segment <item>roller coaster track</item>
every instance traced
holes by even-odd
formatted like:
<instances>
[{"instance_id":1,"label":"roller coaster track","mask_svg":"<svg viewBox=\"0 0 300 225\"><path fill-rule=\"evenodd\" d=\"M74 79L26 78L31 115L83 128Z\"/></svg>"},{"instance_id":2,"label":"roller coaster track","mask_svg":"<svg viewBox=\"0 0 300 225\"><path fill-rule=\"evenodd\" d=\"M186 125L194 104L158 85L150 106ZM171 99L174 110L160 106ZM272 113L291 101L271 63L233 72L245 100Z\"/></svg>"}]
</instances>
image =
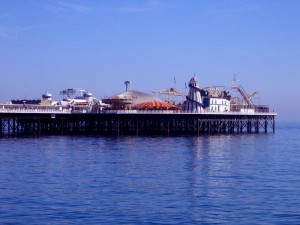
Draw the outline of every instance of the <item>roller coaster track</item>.
<instances>
[{"instance_id":1,"label":"roller coaster track","mask_svg":"<svg viewBox=\"0 0 300 225\"><path fill-rule=\"evenodd\" d=\"M207 89L216 88L228 88L237 90L241 95L246 103L247 103L250 108L254 108L254 104L251 99L250 96L249 96L241 85L237 86L216 86L206 87L203 89L209 90Z\"/></svg>"},{"instance_id":2,"label":"roller coaster track","mask_svg":"<svg viewBox=\"0 0 300 225\"><path fill-rule=\"evenodd\" d=\"M254 108L254 105L252 101L248 95L245 91L243 87L241 86L231 86L232 89L237 89L238 91L242 96L247 104L252 108Z\"/></svg>"}]
</instances>

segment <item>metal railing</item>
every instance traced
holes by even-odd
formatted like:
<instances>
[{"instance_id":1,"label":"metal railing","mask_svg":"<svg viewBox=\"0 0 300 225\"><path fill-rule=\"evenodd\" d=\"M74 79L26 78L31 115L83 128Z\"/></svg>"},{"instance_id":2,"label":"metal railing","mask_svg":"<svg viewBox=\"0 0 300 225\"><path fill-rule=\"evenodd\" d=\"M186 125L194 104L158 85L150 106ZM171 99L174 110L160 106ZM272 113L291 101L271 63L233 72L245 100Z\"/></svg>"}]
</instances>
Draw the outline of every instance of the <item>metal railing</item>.
<instances>
[{"instance_id":1,"label":"metal railing","mask_svg":"<svg viewBox=\"0 0 300 225\"><path fill-rule=\"evenodd\" d=\"M195 114L218 115L277 115L277 113L273 112L274 113L266 112L256 112L253 110L244 110L246 109L239 111L227 111L223 112L213 111L190 112L188 112L181 110L104 110L97 112L89 112L85 110L79 111L73 111L70 109L65 108L61 107L55 107L51 108L43 107L38 107L34 108L34 107L29 108L23 107L17 107L10 105L0 105L0 113L33 113L31 114L38 113L44 113L65 114L69 114L74 113L78 114L82 113L101 114Z\"/></svg>"},{"instance_id":2,"label":"metal railing","mask_svg":"<svg viewBox=\"0 0 300 225\"><path fill-rule=\"evenodd\" d=\"M104 110L98 113L103 114L197 114L216 115L241 115L269 115L267 114L273 115L277 115L277 113L263 112L255 112L254 110L252 111L228 111L224 112L212 111L204 111L197 113L199 112L188 112L181 110Z\"/></svg>"},{"instance_id":3,"label":"metal railing","mask_svg":"<svg viewBox=\"0 0 300 225\"><path fill-rule=\"evenodd\" d=\"M52 107L54 108L46 107L24 107L9 105L0 105L0 113L56 113L56 114L60 113L64 113L67 114L72 112L70 111L72 110L61 107Z\"/></svg>"}]
</instances>

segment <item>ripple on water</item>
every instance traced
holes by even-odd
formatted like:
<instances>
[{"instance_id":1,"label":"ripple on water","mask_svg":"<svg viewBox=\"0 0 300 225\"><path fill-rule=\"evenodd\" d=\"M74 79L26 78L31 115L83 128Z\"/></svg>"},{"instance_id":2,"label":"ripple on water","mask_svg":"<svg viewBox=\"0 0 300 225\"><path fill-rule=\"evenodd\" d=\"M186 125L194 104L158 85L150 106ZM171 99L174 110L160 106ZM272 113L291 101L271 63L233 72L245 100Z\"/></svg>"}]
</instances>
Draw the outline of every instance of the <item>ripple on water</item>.
<instances>
[{"instance_id":1,"label":"ripple on water","mask_svg":"<svg viewBox=\"0 0 300 225\"><path fill-rule=\"evenodd\" d=\"M180 224L198 223L203 224L296 224L300 221L298 205L300 201L300 161L299 140L300 126L285 124L279 125L275 134L227 135L168 137L124 136L115 137L87 136L54 136L0 139L0 223L23 224L88 224L109 223L139 224L143 223Z\"/></svg>"}]
</instances>

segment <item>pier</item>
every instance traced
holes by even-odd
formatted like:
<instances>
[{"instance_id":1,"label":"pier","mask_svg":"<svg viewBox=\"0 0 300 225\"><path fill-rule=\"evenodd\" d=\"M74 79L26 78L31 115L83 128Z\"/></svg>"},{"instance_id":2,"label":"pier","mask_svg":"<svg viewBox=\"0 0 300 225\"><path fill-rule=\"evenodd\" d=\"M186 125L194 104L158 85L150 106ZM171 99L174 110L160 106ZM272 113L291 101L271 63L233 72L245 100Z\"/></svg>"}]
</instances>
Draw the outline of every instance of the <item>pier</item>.
<instances>
[{"instance_id":1,"label":"pier","mask_svg":"<svg viewBox=\"0 0 300 225\"><path fill-rule=\"evenodd\" d=\"M5 104L0 104L0 136L37 135L72 135L85 134L102 135L190 135L213 134L227 134L271 132L275 132L275 112L270 112L269 106L253 104L252 98L257 92L248 95L242 86L212 86L201 89L197 78L193 76L190 80L188 94L181 93L172 88L166 91L155 91L165 94L177 96L185 96L185 100L177 104L168 101L164 101L157 97L143 92L131 90L131 81L125 81L126 91L104 99L97 99L89 92L82 89L67 89L60 92L63 97L63 101L54 101L50 93L43 94L41 100L30 100L26 99L14 100ZM238 95L233 96L229 93L234 89Z\"/></svg>"},{"instance_id":2,"label":"pier","mask_svg":"<svg viewBox=\"0 0 300 225\"><path fill-rule=\"evenodd\" d=\"M216 113L212 112L192 113L186 113L174 110L161 110L153 111L147 110L143 111L131 110L109 110L98 113L71 113L67 111L39 112L22 111L18 112L4 112L0 110L0 128L1 136L36 135L65 135L90 134L99 135L103 134L118 135L156 135L168 135L189 134L193 135L212 134L229 134L271 132L275 132L275 119L276 113L242 113L236 112Z\"/></svg>"}]
</instances>

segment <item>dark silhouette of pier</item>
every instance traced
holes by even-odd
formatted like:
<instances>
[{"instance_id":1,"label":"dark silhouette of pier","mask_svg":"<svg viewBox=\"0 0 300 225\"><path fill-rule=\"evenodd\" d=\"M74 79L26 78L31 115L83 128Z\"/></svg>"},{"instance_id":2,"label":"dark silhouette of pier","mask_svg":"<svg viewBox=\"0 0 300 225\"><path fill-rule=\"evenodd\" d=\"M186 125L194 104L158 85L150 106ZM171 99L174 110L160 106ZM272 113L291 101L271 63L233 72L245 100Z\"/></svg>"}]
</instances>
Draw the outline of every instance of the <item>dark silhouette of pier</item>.
<instances>
[{"instance_id":1,"label":"dark silhouette of pier","mask_svg":"<svg viewBox=\"0 0 300 225\"><path fill-rule=\"evenodd\" d=\"M271 132L275 132L275 113L262 113L246 114L230 112L231 113L147 113L144 112L130 113L121 110L107 113L0 113L0 136L29 135L62 135L85 134L137 135L150 135L154 134L161 135L167 135L190 134L194 135L209 134L226 134Z\"/></svg>"}]
</instances>

